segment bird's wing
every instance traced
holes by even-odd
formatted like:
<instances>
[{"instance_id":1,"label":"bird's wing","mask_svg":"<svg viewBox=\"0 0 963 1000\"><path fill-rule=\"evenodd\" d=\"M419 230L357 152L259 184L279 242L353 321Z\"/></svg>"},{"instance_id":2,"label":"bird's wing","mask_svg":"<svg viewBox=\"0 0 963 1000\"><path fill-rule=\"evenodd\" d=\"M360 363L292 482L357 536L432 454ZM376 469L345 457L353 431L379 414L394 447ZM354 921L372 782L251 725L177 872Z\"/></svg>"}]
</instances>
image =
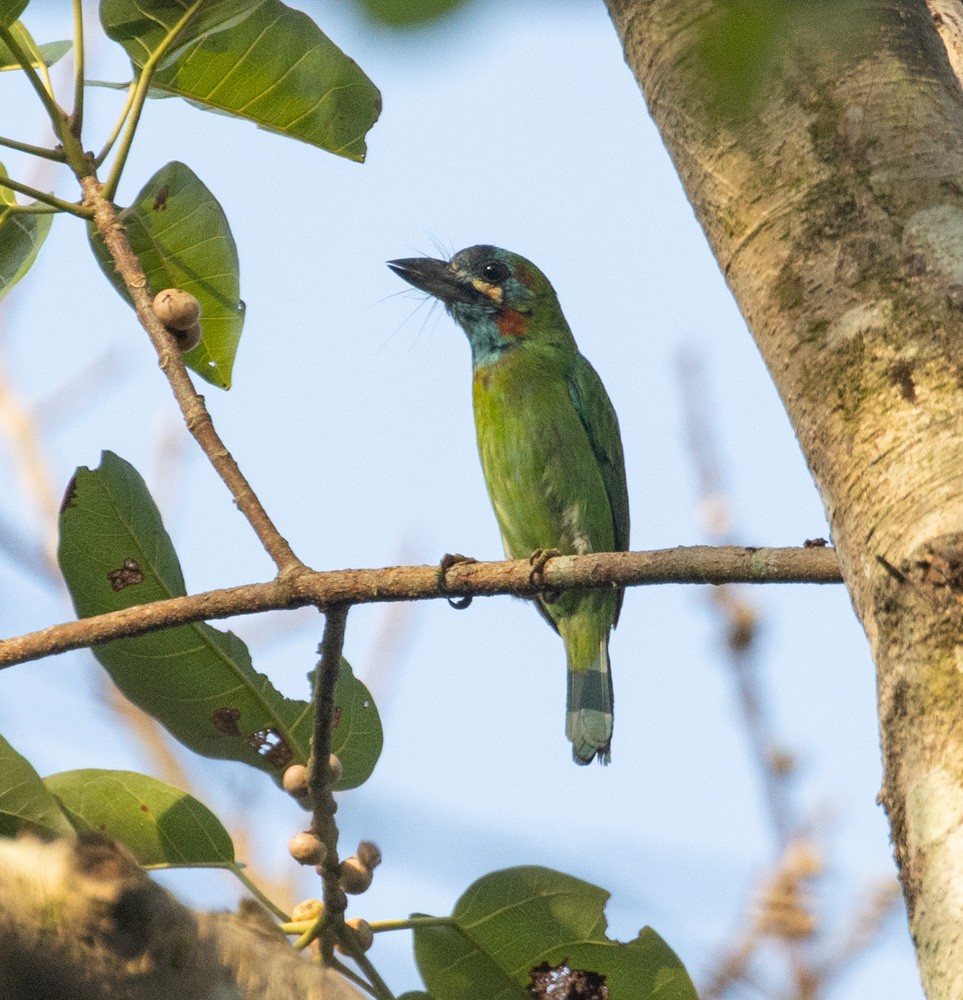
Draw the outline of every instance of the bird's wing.
<instances>
[{"instance_id":1,"label":"bird's wing","mask_svg":"<svg viewBox=\"0 0 963 1000\"><path fill-rule=\"evenodd\" d=\"M592 450L598 463L610 504L613 522L615 550L626 551L629 545L629 509L623 452L617 418L602 381L591 365L582 355L578 354L567 375L568 390L576 410L588 436Z\"/></svg>"}]
</instances>

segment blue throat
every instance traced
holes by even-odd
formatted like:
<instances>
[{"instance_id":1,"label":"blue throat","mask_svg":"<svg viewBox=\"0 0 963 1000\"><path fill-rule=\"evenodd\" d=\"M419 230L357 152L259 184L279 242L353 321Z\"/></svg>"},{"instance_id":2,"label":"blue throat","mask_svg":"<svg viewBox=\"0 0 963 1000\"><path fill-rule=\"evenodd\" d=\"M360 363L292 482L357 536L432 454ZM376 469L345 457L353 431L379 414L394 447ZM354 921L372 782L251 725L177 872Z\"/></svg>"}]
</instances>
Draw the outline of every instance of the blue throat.
<instances>
[{"instance_id":1,"label":"blue throat","mask_svg":"<svg viewBox=\"0 0 963 1000\"><path fill-rule=\"evenodd\" d=\"M454 303L450 310L453 318L464 330L471 346L473 368L477 369L498 361L513 345L512 341L505 338L499 331L493 314L472 304Z\"/></svg>"}]
</instances>

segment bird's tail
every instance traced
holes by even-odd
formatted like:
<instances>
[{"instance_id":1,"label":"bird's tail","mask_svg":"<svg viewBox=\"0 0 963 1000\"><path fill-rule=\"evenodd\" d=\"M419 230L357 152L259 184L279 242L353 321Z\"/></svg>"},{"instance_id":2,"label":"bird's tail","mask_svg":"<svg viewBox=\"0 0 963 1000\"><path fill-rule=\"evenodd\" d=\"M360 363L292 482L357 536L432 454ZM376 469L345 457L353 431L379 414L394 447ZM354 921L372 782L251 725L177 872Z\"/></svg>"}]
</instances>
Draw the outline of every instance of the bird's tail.
<instances>
[{"instance_id":1,"label":"bird's tail","mask_svg":"<svg viewBox=\"0 0 963 1000\"><path fill-rule=\"evenodd\" d=\"M613 690L608 651L608 631L599 641L596 654L586 666L573 663L573 650L569 650L566 734L572 744L574 761L581 765L587 765L597 756L602 765L610 763L610 752L613 729Z\"/></svg>"}]
</instances>

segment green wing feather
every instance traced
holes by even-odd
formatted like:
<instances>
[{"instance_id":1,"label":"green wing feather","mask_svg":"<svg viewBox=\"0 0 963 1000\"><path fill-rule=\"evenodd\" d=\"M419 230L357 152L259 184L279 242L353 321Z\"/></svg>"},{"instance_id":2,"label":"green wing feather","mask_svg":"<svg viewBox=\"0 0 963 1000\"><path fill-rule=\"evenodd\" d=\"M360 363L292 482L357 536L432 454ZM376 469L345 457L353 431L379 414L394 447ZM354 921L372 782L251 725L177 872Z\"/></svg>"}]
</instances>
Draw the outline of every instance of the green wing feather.
<instances>
[{"instance_id":1,"label":"green wing feather","mask_svg":"<svg viewBox=\"0 0 963 1000\"><path fill-rule=\"evenodd\" d=\"M598 463L612 512L615 547L617 551L628 551L630 526L628 497L623 452L616 414L601 380L592 365L578 353L566 377L568 389L577 413L587 433L592 450ZM621 609L623 593L620 590L615 622Z\"/></svg>"}]
</instances>

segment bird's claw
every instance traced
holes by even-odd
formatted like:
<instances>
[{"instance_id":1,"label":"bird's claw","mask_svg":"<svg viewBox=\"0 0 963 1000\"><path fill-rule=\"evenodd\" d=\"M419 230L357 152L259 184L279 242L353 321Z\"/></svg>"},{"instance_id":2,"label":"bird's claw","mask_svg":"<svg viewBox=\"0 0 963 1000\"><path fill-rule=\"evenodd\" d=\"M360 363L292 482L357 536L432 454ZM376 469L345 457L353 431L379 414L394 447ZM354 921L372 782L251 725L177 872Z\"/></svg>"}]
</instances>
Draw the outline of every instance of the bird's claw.
<instances>
[{"instance_id":1,"label":"bird's claw","mask_svg":"<svg viewBox=\"0 0 963 1000\"><path fill-rule=\"evenodd\" d=\"M446 553L442 558L439 564L437 579L439 589L444 593L447 589L446 574L449 569L460 563L477 563L476 559L459 554ZM470 606L472 599L472 595L465 595L460 597L448 597L447 601L451 607L457 610L463 610Z\"/></svg>"},{"instance_id":2,"label":"bird's claw","mask_svg":"<svg viewBox=\"0 0 963 1000\"><path fill-rule=\"evenodd\" d=\"M542 548L534 551L529 558L531 569L528 581L534 586L546 588L544 573L547 563L553 558L562 555L561 550L554 548ZM558 591L551 589L543 589L541 599L547 603L551 603L558 599Z\"/></svg>"}]
</instances>

